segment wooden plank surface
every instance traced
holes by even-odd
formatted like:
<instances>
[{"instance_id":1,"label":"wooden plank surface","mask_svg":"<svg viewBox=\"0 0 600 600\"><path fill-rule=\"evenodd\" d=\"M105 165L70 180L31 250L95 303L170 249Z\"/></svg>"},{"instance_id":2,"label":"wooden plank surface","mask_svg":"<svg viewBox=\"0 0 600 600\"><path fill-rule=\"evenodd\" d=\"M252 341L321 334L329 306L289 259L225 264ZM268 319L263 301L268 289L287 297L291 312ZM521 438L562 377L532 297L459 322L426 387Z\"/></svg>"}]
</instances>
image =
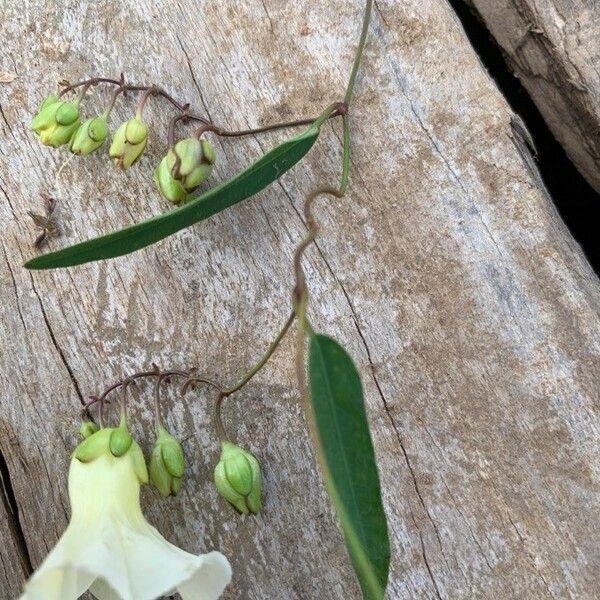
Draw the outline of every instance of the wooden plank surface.
<instances>
[{"instance_id":1,"label":"wooden plank surface","mask_svg":"<svg viewBox=\"0 0 600 600\"><path fill-rule=\"evenodd\" d=\"M354 151L351 190L343 202L322 201L316 210L323 234L307 258L314 325L344 341L362 371L392 539L389 598L597 598L600 538L591 526L598 513L598 410L600 371L600 285L541 187L513 130L509 108L479 63L448 3L379 0L353 109ZM27 127L32 114L56 81L125 71L131 80L160 82L218 122L237 128L314 114L343 92L358 32L363 3L251 0L228 4L137 0L127 3L35 0L24 7L5 3L1 31L5 46L0 69L19 75L13 83L0 85L1 287L0 325L1 449L19 510L19 521L33 565L39 564L67 523L66 468L76 437L80 401L114 379L155 362L165 367L194 365L225 382L234 382L264 350L290 310L291 254L306 230L300 214L304 195L316 182L336 180L340 159L340 125L329 126L309 157L270 189L200 225L129 257L64 271L29 274L19 266L32 254L33 230L25 211L39 208L41 192L57 197L64 238L51 242L54 249L168 209L152 187L151 171L166 149L167 104L158 102L147 111L153 125L148 153L130 172L116 172L102 153L72 162L55 176L67 154L41 147ZM295 385L291 340L287 339L265 371L226 406L226 421L239 440L260 457L265 469L265 508L258 518L238 518L218 497L209 480L219 450L211 426L210 396L200 393L184 402L172 395L167 423L184 437L191 469L181 496L165 502L149 489L143 494L147 514L166 537L189 551L222 550L232 562L235 577L226 598L358 598L358 588L314 461ZM215 140L218 156L213 183L227 178L286 135L271 134L244 140ZM151 434L150 389L140 389L135 431L147 449ZM14 544L0 546L8 599L21 584ZM134 111L122 103L114 113L113 127ZM96 93L96 110L107 99Z\"/></svg>"},{"instance_id":2,"label":"wooden plank surface","mask_svg":"<svg viewBox=\"0 0 600 600\"><path fill-rule=\"evenodd\" d=\"M564 147L571 159L593 187L600 192L600 3L594 0L469 0L504 51L514 73L521 81L538 107L555 136Z\"/></svg>"}]
</instances>

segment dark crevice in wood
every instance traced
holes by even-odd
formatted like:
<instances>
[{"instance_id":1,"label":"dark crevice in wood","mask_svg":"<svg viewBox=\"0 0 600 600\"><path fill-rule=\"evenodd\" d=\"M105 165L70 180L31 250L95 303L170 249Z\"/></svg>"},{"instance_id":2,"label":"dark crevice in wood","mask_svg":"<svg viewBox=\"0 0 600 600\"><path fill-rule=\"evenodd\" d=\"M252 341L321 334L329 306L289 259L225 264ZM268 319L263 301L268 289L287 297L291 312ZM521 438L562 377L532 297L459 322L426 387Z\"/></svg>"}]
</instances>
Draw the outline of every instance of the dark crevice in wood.
<instances>
[{"instance_id":1,"label":"dark crevice in wood","mask_svg":"<svg viewBox=\"0 0 600 600\"><path fill-rule=\"evenodd\" d=\"M596 273L600 275L600 239L597 233L597 224L600 219L600 196L587 182L568 157L564 149L556 139L527 91L511 70L502 50L484 24L464 0L448 0L460 20L468 38L483 64L514 112L520 116L529 131L538 151L537 165L545 185L562 218L573 236L579 243Z\"/></svg>"},{"instance_id":2,"label":"dark crevice in wood","mask_svg":"<svg viewBox=\"0 0 600 600\"><path fill-rule=\"evenodd\" d=\"M43 319L53 345L58 353L59 356L67 371L72 382L76 393L81 404L85 406L85 400L78 382L72 369L66 358L64 353L57 340L45 310L41 297L36 288L32 277L31 276L32 288L34 293L38 300Z\"/></svg>"},{"instance_id":3,"label":"dark crevice in wood","mask_svg":"<svg viewBox=\"0 0 600 600\"><path fill-rule=\"evenodd\" d=\"M18 507L15 496L7 463L0 449L0 495L2 498L2 503L8 519L8 525L19 554L20 563L25 576L28 577L33 571L31 559L20 520Z\"/></svg>"}]
</instances>

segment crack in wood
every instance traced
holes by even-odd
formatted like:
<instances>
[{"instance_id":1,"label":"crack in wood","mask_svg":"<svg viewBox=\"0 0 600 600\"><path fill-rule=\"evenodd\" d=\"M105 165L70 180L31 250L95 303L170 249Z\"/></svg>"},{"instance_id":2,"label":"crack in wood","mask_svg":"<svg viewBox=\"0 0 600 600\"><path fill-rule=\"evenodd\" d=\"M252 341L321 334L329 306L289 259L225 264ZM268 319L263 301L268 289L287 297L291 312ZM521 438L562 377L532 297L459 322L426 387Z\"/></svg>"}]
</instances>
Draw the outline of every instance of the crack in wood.
<instances>
[{"instance_id":1,"label":"crack in wood","mask_svg":"<svg viewBox=\"0 0 600 600\"><path fill-rule=\"evenodd\" d=\"M8 464L0 447L0 494L5 512L7 516L9 528L19 555L19 560L24 576L27 577L33 572L33 568L30 554L19 515L19 510L11 480Z\"/></svg>"},{"instance_id":2,"label":"crack in wood","mask_svg":"<svg viewBox=\"0 0 600 600\"><path fill-rule=\"evenodd\" d=\"M64 353L58 342L44 307L42 299L36 288L33 277L30 272L31 283L33 291L38 300L42 316L50 338L62 362L68 373L81 404L85 406L85 400L73 370L68 362Z\"/></svg>"}]
</instances>

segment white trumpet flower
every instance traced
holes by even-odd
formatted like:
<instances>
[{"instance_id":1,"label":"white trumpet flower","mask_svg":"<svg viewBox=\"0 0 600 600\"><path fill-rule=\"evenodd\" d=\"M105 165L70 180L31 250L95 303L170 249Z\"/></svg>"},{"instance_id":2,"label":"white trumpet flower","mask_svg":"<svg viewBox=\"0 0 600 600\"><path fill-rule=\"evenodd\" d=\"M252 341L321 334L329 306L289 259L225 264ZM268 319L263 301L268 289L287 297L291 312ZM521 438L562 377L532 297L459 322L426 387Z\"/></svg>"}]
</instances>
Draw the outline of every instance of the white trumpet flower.
<instances>
[{"instance_id":1,"label":"white trumpet flower","mask_svg":"<svg viewBox=\"0 0 600 600\"><path fill-rule=\"evenodd\" d=\"M69 494L72 513L69 525L55 547L29 581L20 600L75 600L88 589L98 600L151 600L176 591L186 600L216 600L231 579L231 568L225 556L216 551L197 556L188 553L167 542L144 518L140 505L140 485L147 482L147 470L141 450L135 441L122 456L116 457L109 451L111 429L102 429L81 444L72 459L69 474Z\"/></svg>"}]
</instances>

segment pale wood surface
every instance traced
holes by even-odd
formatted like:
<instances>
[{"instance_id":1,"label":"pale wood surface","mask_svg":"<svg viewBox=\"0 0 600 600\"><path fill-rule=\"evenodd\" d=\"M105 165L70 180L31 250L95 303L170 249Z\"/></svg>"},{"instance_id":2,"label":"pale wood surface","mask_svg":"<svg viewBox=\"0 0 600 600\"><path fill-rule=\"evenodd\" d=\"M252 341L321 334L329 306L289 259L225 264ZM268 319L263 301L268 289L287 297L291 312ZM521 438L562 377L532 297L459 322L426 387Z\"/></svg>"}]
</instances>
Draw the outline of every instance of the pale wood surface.
<instances>
[{"instance_id":1,"label":"pale wood surface","mask_svg":"<svg viewBox=\"0 0 600 600\"><path fill-rule=\"evenodd\" d=\"M598 433L600 301L598 281L515 145L509 108L479 63L447 2L379 0L353 110L354 145L352 187L344 202L324 201L316 208L323 234L307 258L314 325L341 340L355 357L363 376L392 538L389 598L597 598L600 536L592 525L598 516ZM2 70L16 71L19 79L0 87L2 259L0 263L1 408L0 449L8 467L29 555L36 566L56 541L68 519L66 471L82 399L118 377L156 361L163 366L196 364L224 382L234 382L264 349L289 311L292 249L306 231L300 215L304 193L318 182L336 180L340 155L340 126L328 127L308 159L259 196L151 248L118 260L64 271L30 274L21 268L34 234L25 210L37 207L41 191L57 195L65 236L52 242L53 249L167 209L152 187L151 170L165 151L166 104L156 102L148 113L155 125L148 153L130 173L115 172L103 154L71 162L56 182L55 173L67 154L41 147L27 126L35 107L58 79L125 72L134 80L156 80L217 120L238 127L311 114L342 95L362 14L362 2L253 1L230 3L160 2L29 2L24 7L2 0ZM196 553L218 547L231 558L235 575L227 598L358 598L358 589L314 461L294 381L291 340L287 340L263 373L226 407L226 420L239 439L261 458L265 472L265 509L258 518L238 518L219 498L209 481L217 452L207 395L174 402L167 423L185 437L191 468L183 493L167 502L148 489L143 496L149 518L172 541ZM273 134L240 141L217 141L218 161L212 182L227 178L283 137ZM3 599L21 585L18 559L3 519L0 555ZM141 407L136 429L140 438L151 432L151 411ZM132 111L120 104L113 125Z\"/></svg>"},{"instance_id":2,"label":"pale wood surface","mask_svg":"<svg viewBox=\"0 0 600 600\"><path fill-rule=\"evenodd\" d=\"M573 161L592 186L600 192L600 3L596 0L468 0L475 8L506 54L513 72L523 83L553 132Z\"/></svg>"}]
</instances>

